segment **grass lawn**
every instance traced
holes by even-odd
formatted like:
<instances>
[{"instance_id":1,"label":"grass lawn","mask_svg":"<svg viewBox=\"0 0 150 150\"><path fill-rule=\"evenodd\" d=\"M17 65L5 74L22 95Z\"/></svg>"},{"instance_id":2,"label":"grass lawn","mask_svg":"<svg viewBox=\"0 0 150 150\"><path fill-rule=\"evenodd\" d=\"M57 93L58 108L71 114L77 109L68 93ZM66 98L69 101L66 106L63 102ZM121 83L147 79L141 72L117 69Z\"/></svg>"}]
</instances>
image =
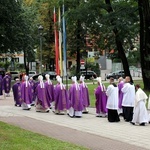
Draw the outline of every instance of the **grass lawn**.
<instances>
[{"instance_id":1,"label":"grass lawn","mask_svg":"<svg viewBox=\"0 0 150 150\"><path fill-rule=\"evenodd\" d=\"M64 142L51 138L45 136L21 129L21 128L6 124L7 123L0 122L0 150L72 150L88 150L88 149L72 144L65 142Z\"/></svg>"}]
</instances>

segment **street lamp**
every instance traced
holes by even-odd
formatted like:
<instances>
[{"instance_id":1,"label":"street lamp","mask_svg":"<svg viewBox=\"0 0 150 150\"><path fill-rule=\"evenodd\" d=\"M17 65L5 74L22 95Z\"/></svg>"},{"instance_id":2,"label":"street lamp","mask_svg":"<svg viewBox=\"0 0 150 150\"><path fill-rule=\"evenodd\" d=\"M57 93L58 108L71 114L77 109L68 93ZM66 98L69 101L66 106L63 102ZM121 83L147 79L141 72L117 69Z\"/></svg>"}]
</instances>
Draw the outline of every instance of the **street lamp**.
<instances>
[{"instance_id":1,"label":"street lamp","mask_svg":"<svg viewBox=\"0 0 150 150\"><path fill-rule=\"evenodd\" d=\"M101 64L99 64L99 69L100 75L99 75L101 78Z\"/></svg>"},{"instance_id":2,"label":"street lamp","mask_svg":"<svg viewBox=\"0 0 150 150\"><path fill-rule=\"evenodd\" d=\"M40 25L38 28L39 32L40 42L40 73L42 73L42 37L43 27Z\"/></svg>"},{"instance_id":3,"label":"street lamp","mask_svg":"<svg viewBox=\"0 0 150 150\"><path fill-rule=\"evenodd\" d=\"M88 67L87 64L88 54L88 50L86 50L86 81L87 79L87 71Z\"/></svg>"}]
</instances>

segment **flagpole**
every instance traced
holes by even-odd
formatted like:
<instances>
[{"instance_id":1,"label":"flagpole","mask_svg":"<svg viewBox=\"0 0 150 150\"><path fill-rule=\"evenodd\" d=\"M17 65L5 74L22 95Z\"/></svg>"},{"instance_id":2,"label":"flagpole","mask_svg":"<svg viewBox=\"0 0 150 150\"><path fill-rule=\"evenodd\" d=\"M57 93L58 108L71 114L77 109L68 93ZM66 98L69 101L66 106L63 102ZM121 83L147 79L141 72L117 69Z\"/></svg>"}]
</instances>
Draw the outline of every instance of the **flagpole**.
<instances>
[{"instance_id":1,"label":"flagpole","mask_svg":"<svg viewBox=\"0 0 150 150\"><path fill-rule=\"evenodd\" d=\"M66 54L67 56L67 52L66 48L67 50L66 45L66 24L64 15L65 11L65 8L63 3L62 13L63 15L63 20L62 18L63 24L63 57L64 61L62 62L64 62L63 67L64 72L64 76L66 76L66 84L68 90L68 85L67 72L67 59Z\"/></svg>"},{"instance_id":2,"label":"flagpole","mask_svg":"<svg viewBox=\"0 0 150 150\"><path fill-rule=\"evenodd\" d=\"M62 63L62 36L61 23L61 17L60 6L59 8L59 13L58 11L59 17L59 55L60 61L59 59L60 65L60 75L63 76L63 72Z\"/></svg>"},{"instance_id":3,"label":"flagpole","mask_svg":"<svg viewBox=\"0 0 150 150\"><path fill-rule=\"evenodd\" d=\"M60 75L59 64L59 44L58 40L59 36L58 38L58 33L56 25L57 20L56 17L55 6L54 9L54 27L55 41L55 62L56 74L59 75Z\"/></svg>"}]
</instances>

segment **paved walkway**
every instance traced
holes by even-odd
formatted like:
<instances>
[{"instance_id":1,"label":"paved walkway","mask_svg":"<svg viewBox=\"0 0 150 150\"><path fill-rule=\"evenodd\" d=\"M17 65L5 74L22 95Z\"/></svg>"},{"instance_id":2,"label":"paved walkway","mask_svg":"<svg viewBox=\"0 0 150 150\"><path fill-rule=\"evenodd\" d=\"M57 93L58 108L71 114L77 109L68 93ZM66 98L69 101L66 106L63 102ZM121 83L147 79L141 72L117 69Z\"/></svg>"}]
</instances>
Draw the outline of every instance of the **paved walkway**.
<instances>
[{"instance_id":1,"label":"paved walkway","mask_svg":"<svg viewBox=\"0 0 150 150\"><path fill-rule=\"evenodd\" d=\"M84 114L82 118L71 118L66 115L56 115L52 112L48 113L39 113L35 112L35 106L29 111L22 110L20 107L15 107L13 101L12 92L10 97L8 97L4 100L0 99L0 121L2 121L10 124L15 125L27 130L45 135L51 137L83 146L88 148L92 150L146 150L150 149L150 141L149 143L150 135L150 125L142 126L134 126L126 122L125 123L121 117L121 122L117 123L109 123L106 118L99 118L95 117L95 108L89 108L90 114Z\"/></svg>"}]
</instances>

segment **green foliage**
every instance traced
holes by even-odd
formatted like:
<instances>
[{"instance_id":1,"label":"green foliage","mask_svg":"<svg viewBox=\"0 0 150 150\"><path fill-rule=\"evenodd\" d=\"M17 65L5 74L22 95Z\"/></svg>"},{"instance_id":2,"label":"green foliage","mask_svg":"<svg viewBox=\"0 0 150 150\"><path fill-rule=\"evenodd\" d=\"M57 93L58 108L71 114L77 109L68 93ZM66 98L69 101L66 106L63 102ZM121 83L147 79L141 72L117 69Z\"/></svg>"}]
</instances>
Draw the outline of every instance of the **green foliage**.
<instances>
[{"instance_id":1,"label":"green foliage","mask_svg":"<svg viewBox=\"0 0 150 150\"><path fill-rule=\"evenodd\" d=\"M87 67L88 70L90 70L94 71L99 77L100 73L99 64L94 62L95 63L86 63L88 64L84 66Z\"/></svg>"},{"instance_id":2,"label":"green foliage","mask_svg":"<svg viewBox=\"0 0 150 150\"><path fill-rule=\"evenodd\" d=\"M9 65L10 67L10 62L8 61L4 62L0 62L0 68L4 68L7 72Z\"/></svg>"},{"instance_id":3,"label":"green foliage","mask_svg":"<svg viewBox=\"0 0 150 150\"><path fill-rule=\"evenodd\" d=\"M0 16L1 20L0 25L0 53L9 52L13 53L14 51L18 51L19 49L18 44L18 40L20 32L21 31L20 28L19 22L21 21L20 19L21 7L19 2L14 1L14 0L10 2L9 0L4 0L6 1L0 1L0 9L1 7Z\"/></svg>"},{"instance_id":4,"label":"green foliage","mask_svg":"<svg viewBox=\"0 0 150 150\"><path fill-rule=\"evenodd\" d=\"M74 67L70 68L70 76L74 76L76 73L76 66L72 66Z\"/></svg>"},{"instance_id":5,"label":"green foliage","mask_svg":"<svg viewBox=\"0 0 150 150\"><path fill-rule=\"evenodd\" d=\"M139 51L129 51L129 54L127 58L130 66L137 66L138 62L140 62L140 55Z\"/></svg>"}]
</instances>

